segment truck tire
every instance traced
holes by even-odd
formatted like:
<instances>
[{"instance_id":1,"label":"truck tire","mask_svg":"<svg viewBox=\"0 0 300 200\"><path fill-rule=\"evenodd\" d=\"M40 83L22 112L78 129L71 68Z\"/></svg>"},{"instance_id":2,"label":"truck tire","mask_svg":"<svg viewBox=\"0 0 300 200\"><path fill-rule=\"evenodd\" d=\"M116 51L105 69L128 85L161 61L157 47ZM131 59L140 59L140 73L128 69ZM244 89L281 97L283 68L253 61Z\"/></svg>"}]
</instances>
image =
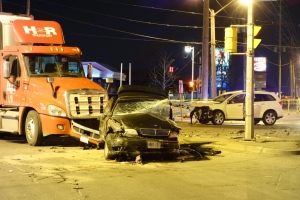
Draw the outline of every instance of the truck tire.
<instances>
[{"instance_id":1,"label":"truck tire","mask_svg":"<svg viewBox=\"0 0 300 200\"><path fill-rule=\"evenodd\" d=\"M32 110L28 112L25 123L25 132L27 141L29 145L34 146L40 146L42 143L43 139L42 126L41 121L39 115L36 111Z\"/></svg>"},{"instance_id":2,"label":"truck tire","mask_svg":"<svg viewBox=\"0 0 300 200\"><path fill-rule=\"evenodd\" d=\"M110 145L109 144L111 136L109 133L106 137L104 147L104 156L106 160L112 160L116 159L116 156L114 156L113 152Z\"/></svg>"},{"instance_id":3,"label":"truck tire","mask_svg":"<svg viewBox=\"0 0 300 200\"><path fill-rule=\"evenodd\" d=\"M222 111L216 110L218 111L214 111L213 114L212 123L215 125L222 125L225 119L224 113Z\"/></svg>"}]
</instances>

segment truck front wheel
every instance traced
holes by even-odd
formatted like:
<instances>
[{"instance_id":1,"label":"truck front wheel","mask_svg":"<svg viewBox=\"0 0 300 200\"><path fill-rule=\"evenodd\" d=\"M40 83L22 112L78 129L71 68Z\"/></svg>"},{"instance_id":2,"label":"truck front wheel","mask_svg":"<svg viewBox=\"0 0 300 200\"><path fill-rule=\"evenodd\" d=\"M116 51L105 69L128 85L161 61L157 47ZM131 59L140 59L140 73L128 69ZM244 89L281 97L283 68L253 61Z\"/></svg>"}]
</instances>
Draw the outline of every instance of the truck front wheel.
<instances>
[{"instance_id":1,"label":"truck front wheel","mask_svg":"<svg viewBox=\"0 0 300 200\"><path fill-rule=\"evenodd\" d=\"M29 145L34 146L40 146L43 140L42 126L40 118L37 112L33 110L32 110L30 111L29 111L26 118L25 127L25 132L27 141Z\"/></svg>"}]
</instances>

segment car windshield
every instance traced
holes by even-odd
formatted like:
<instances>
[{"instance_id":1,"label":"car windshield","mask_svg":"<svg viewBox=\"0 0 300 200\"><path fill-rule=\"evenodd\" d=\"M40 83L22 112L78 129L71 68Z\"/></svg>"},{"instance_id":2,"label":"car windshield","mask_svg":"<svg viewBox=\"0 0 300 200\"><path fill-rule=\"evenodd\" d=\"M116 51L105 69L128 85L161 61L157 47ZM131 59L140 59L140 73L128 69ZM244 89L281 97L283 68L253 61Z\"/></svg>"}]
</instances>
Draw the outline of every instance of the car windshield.
<instances>
[{"instance_id":1,"label":"car windshield","mask_svg":"<svg viewBox=\"0 0 300 200\"><path fill-rule=\"evenodd\" d=\"M43 54L25 54L24 56L24 60L28 74L31 77L83 77L85 76L81 61L77 55L63 55Z\"/></svg>"},{"instance_id":2,"label":"car windshield","mask_svg":"<svg viewBox=\"0 0 300 200\"><path fill-rule=\"evenodd\" d=\"M167 99L162 100L152 99L128 99L124 100L119 100L116 104L113 113L115 115L123 115L139 113L143 113L154 114L159 115L163 117L169 117L170 111L170 107L169 100Z\"/></svg>"},{"instance_id":3,"label":"car windshield","mask_svg":"<svg viewBox=\"0 0 300 200\"><path fill-rule=\"evenodd\" d=\"M221 95L214 98L213 101L215 101L221 103L223 102L231 96L234 94L223 94L225 95Z\"/></svg>"}]
</instances>

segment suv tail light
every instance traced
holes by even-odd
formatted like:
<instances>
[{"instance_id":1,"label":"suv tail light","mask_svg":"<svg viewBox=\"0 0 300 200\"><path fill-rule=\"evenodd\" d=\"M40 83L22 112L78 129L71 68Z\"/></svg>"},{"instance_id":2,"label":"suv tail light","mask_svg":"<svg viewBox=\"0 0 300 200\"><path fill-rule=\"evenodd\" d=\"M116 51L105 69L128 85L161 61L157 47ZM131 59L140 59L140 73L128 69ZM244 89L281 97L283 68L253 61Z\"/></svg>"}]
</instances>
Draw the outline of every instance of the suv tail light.
<instances>
[{"instance_id":1,"label":"suv tail light","mask_svg":"<svg viewBox=\"0 0 300 200\"><path fill-rule=\"evenodd\" d=\"M280 106L284 105L283 104L283 102L281 101L279 101Z\"/></svg>"}]
</instances>

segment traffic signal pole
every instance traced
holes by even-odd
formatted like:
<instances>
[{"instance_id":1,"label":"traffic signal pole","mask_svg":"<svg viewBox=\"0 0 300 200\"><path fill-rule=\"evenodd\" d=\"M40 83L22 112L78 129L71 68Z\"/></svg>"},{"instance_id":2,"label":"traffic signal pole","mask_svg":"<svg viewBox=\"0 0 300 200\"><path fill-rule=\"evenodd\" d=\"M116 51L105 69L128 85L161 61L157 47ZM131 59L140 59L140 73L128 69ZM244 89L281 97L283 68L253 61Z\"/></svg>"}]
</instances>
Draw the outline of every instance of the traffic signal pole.
<instances>
[{"instance_id":1,"label":"traffic signal pole","mask_svg":"<svg viewBox=\"0 0 300 200\"><path fill-rule=\"evenodd\" d=\"M254 93L253 78L254 74L253 65L254 52L253 45L254 38L253 33L254 26L253 25L253 6L252 2L248 4L248 8L247 37L247 50L246 54L247 58L246 73L246 88L245 109L245 140L252 140L254 137L254 121L253 117L254 103Z\"/></svg>"},{"instance_id":2,"label":"traffic signal pole","mask_svg":"<svg viewBox=\"0 0 300 200\"><path fill-rule=\"evenodd\" d=\"M225 29L225 44L224 51L230 53L234 55L246 55L247 60L246 71L246 93L244 109L245 111L245 140L252 140L254 137L254 71L253 66L254 54L254 50L260 43L261 39L254 39L254 38L261 28L260 26L254 26L253 21L253 3L249 1L248 8L247 31L247 49L246 53L237 53L237 38L236 27L246 27L243 25L231 25L231 27Z\"/></svg>"}]
</instances>

